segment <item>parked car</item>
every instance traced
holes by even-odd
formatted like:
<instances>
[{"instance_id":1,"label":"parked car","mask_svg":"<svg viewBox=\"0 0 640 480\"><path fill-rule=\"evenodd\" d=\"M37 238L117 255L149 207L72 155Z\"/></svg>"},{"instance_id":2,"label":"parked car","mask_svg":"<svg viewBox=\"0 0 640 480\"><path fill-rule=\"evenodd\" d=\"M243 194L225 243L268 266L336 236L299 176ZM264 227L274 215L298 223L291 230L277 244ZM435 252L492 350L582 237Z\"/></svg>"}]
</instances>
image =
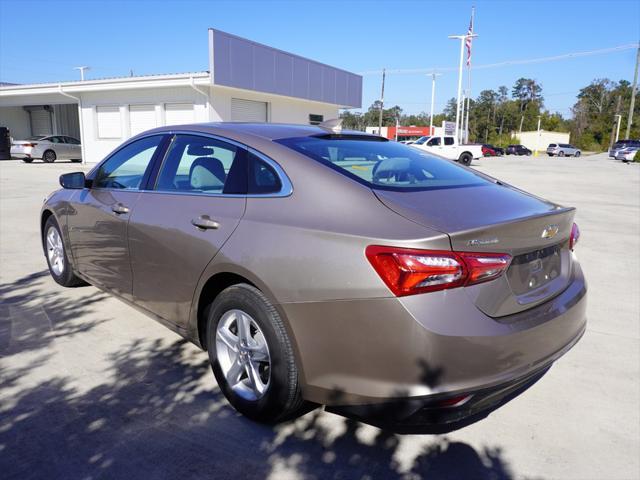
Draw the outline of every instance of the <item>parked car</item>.
<instances>
[{"instance_id":1,"label":"parked car","mask_svg":"<svg viewBox=\"0 0 640 480\"><path fill-rule=\"evenodd\" d=\"M506 155L511 155L509 154L518 155L525 155L529 156L533 153L532 152L531 150L522 145L509 145L506 149Z\"/></svg>"},{"instance_id":2,"label":"parked car","mask_svg":"<svg viewBox=\"0 0 640 480\"><path fill-rule=\"evenodd\" d=\"M615 159L620 160L624 162L634 161L635 156L638 151L640 151L640 147L628 147L626 148L620 149L616 151Z\"/></svg>"},{"instance_id":3,"label":"parked car","mask_svg":"<svg viewBox=\"0 0 640 480\"><path fill-rule=\"evenodd\" d=\"M504 155L504 149L490 144L482 144L482 149L484 156L495 156Z\"/></svg>"},{"instance_id":4,"label":"parked car","mask_svg":"<svg viewBox=\"0 0 640 480\"><path fill-rule=\"evenodd\" d=\"M481 145L467 144L459 144L454 136L425 136L415 141L411 146L440 156L460 163L467 166L470 165L473 159L481 158L483 154Z\"/></svg>"},{"instance_id":5,"label":"parked car","mask_svg":"<svg viewBox=\"0 0 640 480\"><path fill-rule=\"evenodd\" d=\"M547 155L552 157L557 156L563 157L564 156L571 156L578 157L581 155L581 151L577 148L569 144L560 144L550 143L546 151Z\"/></svg>"},{"instance_id":6,"label":"parked car","mask_svg":"<svg viewBox=\"0 0 640 480\"><path fill-rule=\"evenodd\" d=\"M41 159L47 163L52 163L59 159L68 159L74 162L81 162L82 158L81 145L80 141L72 137L63 135L54 135L50 136L33 136L23 140L12 141L11 151L11 157L21 159L26 163L30 163L35 159Z\"/></svg>"},{"instance_id":7,"label":"parked car","mask_svg":"<svg viewBox=\"0 0 640 480\"><path fill-rule=\"evenodd\" d=\"M586 286L580 265L573 253L580 232L574 222L575 210L528 194L488 176L414 148L373 135L316 126L236 123L159 127L128 140L86 174L79 171L60 176L62 188L47 197L39 217L44 252L52 279L68 288L87 282L128 302L206 350L221 391L238 411L257 421L277 422L292 418L322 403L336 412L399 431L447 431L483 417L531 385L579 340L585 330Z\"/></svg>"},{"instance_id":8,"label":"parked car","mask_svg":"<svg viewBox=\"0 0 640 480\"><path fill-rule=\"evenodd\" d=\"M618 141L614 143L612 147L609 151L609 157L616 158L618 151L629 147L636 148L640 149L640 140L624 139Z\"/></svg>"}]
</instances>

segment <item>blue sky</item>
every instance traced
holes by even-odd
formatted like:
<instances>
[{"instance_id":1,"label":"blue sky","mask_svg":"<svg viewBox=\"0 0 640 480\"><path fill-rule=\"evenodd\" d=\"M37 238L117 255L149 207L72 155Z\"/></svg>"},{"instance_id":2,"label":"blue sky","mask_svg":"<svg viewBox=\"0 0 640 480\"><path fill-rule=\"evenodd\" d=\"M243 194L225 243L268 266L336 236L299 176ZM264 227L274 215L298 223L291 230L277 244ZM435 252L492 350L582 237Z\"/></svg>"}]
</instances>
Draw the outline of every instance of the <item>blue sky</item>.
<instances>
[{"instance_id":1,"label":"blue sky","mask_svg":"<svg viewBox=\"0 0 640 480\"><path fill-rule=\"evenodd\" d=\"M74 66L91 65L87 78L128 75L131 69L137 74L165 73L207 70L207 27L213 27L358 73L383 69L412 69L457 66L459 44L446 35L466 33L472 4L476 5L476 32L479 36L474 45L473 62L479 65L600 49L638 42L640 35L640 1L456 1L438 2L416 1L219 1L97 1L45 2L0 0L0 81L26 83L78 79ZM561 61L477 70L473 74L472 92L505 84L509 87L521 76L534 78L542 84L547 108L568 116L578 90L595 78L632 79L635 56L634 49ZM429 110L430 81L425 75L387 75L385 105L399 104L408 114ZM435 111L440 111L448 99L456 95L457 72L447 72L438 81ZM365 75L362 106L366 107L379 97L380 75Z\"/></svg>"}]
</instances>

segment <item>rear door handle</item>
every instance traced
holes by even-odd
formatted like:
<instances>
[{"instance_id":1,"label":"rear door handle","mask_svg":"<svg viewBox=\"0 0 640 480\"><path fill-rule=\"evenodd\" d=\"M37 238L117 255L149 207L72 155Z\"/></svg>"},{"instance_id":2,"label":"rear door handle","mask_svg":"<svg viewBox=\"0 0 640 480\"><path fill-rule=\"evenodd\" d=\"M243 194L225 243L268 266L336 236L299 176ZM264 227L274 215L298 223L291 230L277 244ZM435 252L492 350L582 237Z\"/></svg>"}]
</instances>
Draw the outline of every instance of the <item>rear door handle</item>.
<instances>
[{"instance_id":1,"label":"rear door handle","mask_svg":"<svg viewBox=\"0 0 640 480\"><path fill-rule=\"evenodd\" d=\"M200 216L191 220L192 225L198 228L203 230L212 229L218 229L220 226L220 224L214 220L213 220L207 215L200 215Z\"/></svg>"},{"instance_id":2,"label":"rear door handle","mask_svg":"<svg viewBox=\"0 0 640 480\"><path fill-rule=\"evenodd\" d=\"M130 209L121 203L116 203L116 204L112 206L112 211L117 214L124 214L129 213Z\"/></svg>"}]
</instances>

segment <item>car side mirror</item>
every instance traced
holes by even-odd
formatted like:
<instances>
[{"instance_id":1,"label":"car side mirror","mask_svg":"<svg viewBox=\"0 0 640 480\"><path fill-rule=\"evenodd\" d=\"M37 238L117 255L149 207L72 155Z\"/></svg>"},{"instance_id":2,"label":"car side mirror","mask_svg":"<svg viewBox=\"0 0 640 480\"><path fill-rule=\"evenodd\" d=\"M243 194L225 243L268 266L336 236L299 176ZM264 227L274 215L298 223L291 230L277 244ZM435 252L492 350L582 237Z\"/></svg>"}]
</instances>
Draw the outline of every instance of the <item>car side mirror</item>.
<instances>
[{"instance_id":1,"label":"car side mirror","mask_svg":"<svg viewBox=\"0 0 640 480\"><path fill-rule=\"evenodd\" d=\"M87 182L85 176L84 172L73 172L61 175L59 178L60 185L65 189L81 189L85 188Z\"/></svg>"}]
</instances>

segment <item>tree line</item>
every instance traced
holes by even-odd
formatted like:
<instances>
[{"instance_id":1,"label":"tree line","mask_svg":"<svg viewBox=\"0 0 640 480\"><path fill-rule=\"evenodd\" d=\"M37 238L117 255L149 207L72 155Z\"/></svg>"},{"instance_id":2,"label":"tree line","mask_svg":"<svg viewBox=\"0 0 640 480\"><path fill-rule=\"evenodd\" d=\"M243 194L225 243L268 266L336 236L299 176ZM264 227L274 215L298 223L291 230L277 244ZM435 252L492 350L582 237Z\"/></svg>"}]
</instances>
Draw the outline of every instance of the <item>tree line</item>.
<instances>
[{"instance_id":1,"label":"tree line","mask_svg":"<svg viewBox=\"0 0 640 480\"><path fill-rule=\"evenodd\" d=\"M625 80L615 82L608 79L596 79L579 91L570 118L565 118L560 114L545 109L542 85L533 79L519 78L511 89L505 86L481 91L477 97L469 101L469 138L471 142L505 145L511 143L517 138L518 132L537 130L539 118L541 129L547 131L570 132L570 142L584 150L595 151L607 150L615 132L615 115L621 115L620 139L624 135L631 97L631 84ZM368 126L378 126L381 102L376 100L364 113L345 111L341 114L344 128L363 130ZM429 113L404 114L401 107L395 106L383 109L382 126L393 126L397 123L403 126L429 126ZM443 120L455 121L457 101L452 97L447 103L442 113L435 114L433 124L440 127ZM636 102L634 116L636 120L631 131L631 138L640 138L640 102Z\"/></svg>"}]
</instances>

